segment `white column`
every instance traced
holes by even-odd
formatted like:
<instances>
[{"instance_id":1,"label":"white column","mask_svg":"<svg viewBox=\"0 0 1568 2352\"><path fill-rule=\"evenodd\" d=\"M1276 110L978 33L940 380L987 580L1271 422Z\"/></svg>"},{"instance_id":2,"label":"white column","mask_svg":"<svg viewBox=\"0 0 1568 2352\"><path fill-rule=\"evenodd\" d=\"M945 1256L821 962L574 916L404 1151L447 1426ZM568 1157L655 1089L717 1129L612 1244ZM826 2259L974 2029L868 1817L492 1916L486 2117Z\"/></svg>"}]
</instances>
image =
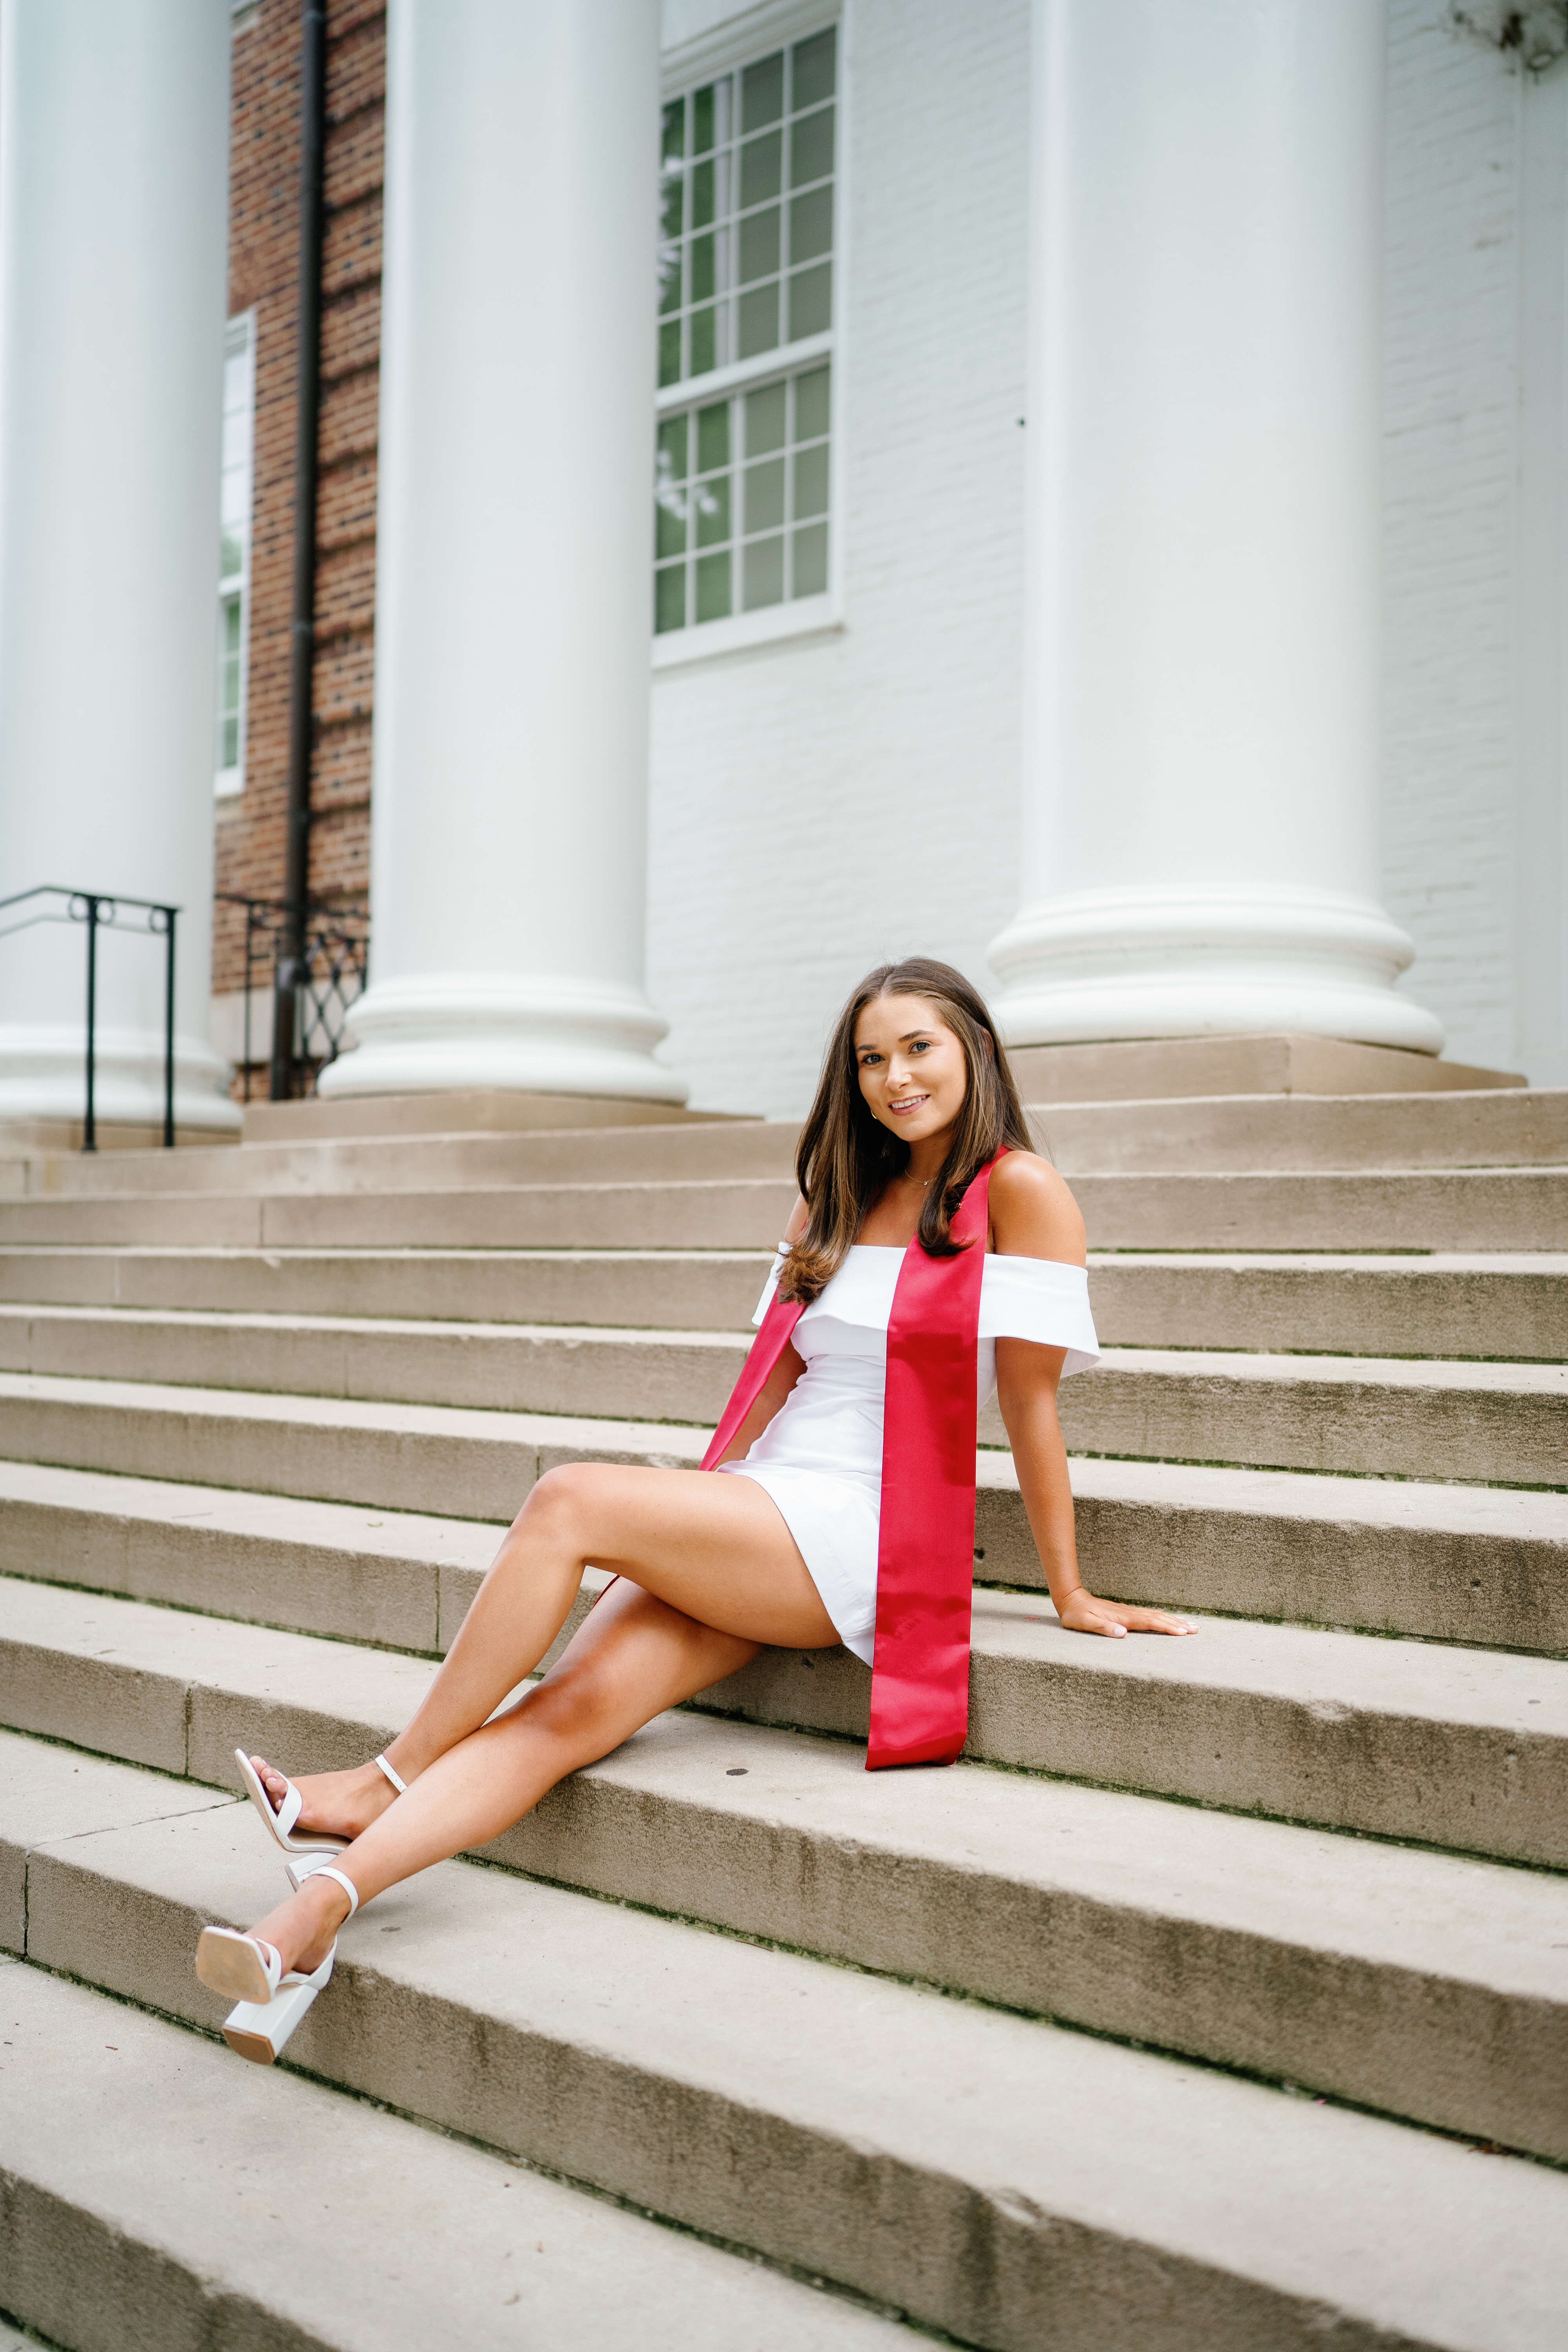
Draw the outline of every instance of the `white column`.
<instances>
[{"instance_id":1,"label":"white column","mask_svg":"<svg viewBox=\"0 0 1568 2352\"><path fill-rule=\"evenodd\" d=\"M1413 949L1378 905L1381 287L1384 11L1378 0L1035 0L1024 827L1020 914L992 947L1006 1035L1016 1043L1292 1030L1436 1052L1443 1041L1437 1021L1392 987Z\"/></svg>"},{"instance_id":2,"label":"white column","mask_svg":"<svg viewBox=\"0 0 1568 2352\"><path fill-rule=\"evenodd\" d=\"M221 400L226 269L229 11L206 0L5 0L0 11L0 897L48 884L177 904L176 1118L183 1126L233 1128L239 1116L224 1094L227 1070L208 1043ZM0 1118L77 1118L83 1107L84 940L80 929L46 927L0 940ZM110 933L100 942L98 1118L153 1125L163 1119L163 968L162 942Z\"/></svg>"},{"instance_id":3,"label":"white column","mask_svg":"<svg viewBox=\"0 0 1568 2352\"><path fill-rule=\"evenodd\" d=\"M392 0L389 34L372 863L372 986L352 1015L357 1047L324 1074L323 1095L488 1087L680 1103L686 1084L650 1057L666 1027L642 994L650 622L650 512L658 100L658 0Z\"/></svg>"}]
</instances>

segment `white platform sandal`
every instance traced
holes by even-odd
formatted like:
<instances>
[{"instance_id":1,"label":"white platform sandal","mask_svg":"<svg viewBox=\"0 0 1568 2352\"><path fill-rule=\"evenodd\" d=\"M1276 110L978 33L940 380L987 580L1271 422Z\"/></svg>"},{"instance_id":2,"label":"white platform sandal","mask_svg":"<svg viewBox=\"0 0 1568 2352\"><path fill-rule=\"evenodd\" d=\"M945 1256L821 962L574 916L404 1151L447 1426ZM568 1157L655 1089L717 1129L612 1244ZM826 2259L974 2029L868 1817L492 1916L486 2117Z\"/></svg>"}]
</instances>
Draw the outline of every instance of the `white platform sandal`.
<instances>
[{"instance_id":1,"label":"white platform sandal","mask_svg":"<svg viewBox=\"0 0 1568 2352\"><path fill-rule=\"evenodd\" d=\"M208 1925L198 1940L195 1972L209 1990L240 1997L223 2027L225 2040L237 2053L255 2063L269 2064L275 2062L318 1994L331 1980L337 1948L336 1938L316 1970L283 1972L278 1949L259 1937ZM354 1884L328 1860L319 1858L299 1874L301 1879L317 1874L332 1876L349 1895L351 1919L360 1906Z\"/></svg>"},{"instance_id":2,"label":"white platform sandal","mask_svg":"<svg viewBox=\"0 0 1568 2352\"><path fill-rule=\"evenodd\" d=\"M291 1780L286 1780L283 1803L274 1810L265 1787L245 1750L236 1748L235 1757L245 1790L274 1841L287 1855L331 1855L340 1853L353 1841L331 1832L309 1832L297 1835L293 1832L303 1805L302 1793ZM373 1759L398 1794L405 1793L406 1785L383 1754Z\"/></svg>"}]
</instances>

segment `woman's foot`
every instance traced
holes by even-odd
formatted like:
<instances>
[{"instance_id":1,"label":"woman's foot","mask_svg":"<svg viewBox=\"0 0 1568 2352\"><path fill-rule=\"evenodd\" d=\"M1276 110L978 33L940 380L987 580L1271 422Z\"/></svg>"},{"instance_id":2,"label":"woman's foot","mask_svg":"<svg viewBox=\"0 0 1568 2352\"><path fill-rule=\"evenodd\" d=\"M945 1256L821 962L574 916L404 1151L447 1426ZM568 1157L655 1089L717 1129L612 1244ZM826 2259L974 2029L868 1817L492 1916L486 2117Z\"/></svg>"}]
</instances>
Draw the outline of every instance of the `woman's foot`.
<instances>
[{"instance_id":1,"label":"woman's foot","mask_svg":"<svg viewBox=\"0 0 1568 2352\"><path fill-rule=\"evenodd\" d=\"M309 1974L323 1962L350 1911L349 1897L334 1879L312 1876L299 1890L246 1932L256 1941L273 1947L280 1956L283 1976L294 1970Z\"/></svg>"},{"instance_id":2,"label":"woman's foot","mask_svg":"<svg viewBox=\"0 0 1568 2352\"><path fill-rule=\"evenodd\" d=\"M341 1836L351 1842L371 1825L395 1799L397 1793L374 1762L350 1770L303 1777L295 1781L304 1801L293 1832ZM282 1805L289 1778L259 1756L252 1756L251 1761L275 1812Z\"/></svg>"}]
</instances>

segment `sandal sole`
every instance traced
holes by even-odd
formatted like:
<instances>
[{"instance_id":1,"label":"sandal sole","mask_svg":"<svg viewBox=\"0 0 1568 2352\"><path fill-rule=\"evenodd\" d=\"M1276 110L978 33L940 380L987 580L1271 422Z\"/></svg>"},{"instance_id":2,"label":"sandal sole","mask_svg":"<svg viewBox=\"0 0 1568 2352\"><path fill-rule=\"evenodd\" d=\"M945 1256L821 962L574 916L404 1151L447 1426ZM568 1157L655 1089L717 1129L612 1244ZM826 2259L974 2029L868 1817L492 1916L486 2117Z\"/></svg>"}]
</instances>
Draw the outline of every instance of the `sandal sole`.
<instances>
[{"instance_id":1,"label":"sandal sole","mask_svg":"<svg viewBox=\"0 0 1568 2352\"><path fill-rule=\"evenodd\" d=\"M255 1944L239 1934L205 1927L198 1940L195 1966L198 1979L207 1989L228 1999L258 2006L268 2005L270 1991L265 1967Z\"/></svg>"}]
</instances>

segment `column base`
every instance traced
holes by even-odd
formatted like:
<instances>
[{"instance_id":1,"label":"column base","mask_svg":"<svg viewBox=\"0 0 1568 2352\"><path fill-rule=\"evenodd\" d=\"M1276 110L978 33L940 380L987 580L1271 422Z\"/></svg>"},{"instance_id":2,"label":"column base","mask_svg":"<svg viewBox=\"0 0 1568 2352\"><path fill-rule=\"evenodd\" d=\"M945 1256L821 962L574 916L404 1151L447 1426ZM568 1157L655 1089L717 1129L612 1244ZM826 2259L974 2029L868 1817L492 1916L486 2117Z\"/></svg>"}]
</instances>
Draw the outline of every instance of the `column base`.
<instances>
[{"instance_id":1,"label":"column base","mask_svg":"<svg viewBox=\"0 0 1568 2352\"><path fill-rule=\"evenodd\" d=\"M62 1024L38 1025L0 1025L0 1122L79 1132L83 1117L85 1036ZM95 1118L100 1128L147 1132L155 1142L162 1139L163 1110L163 1040L142 1032L109 1029L97 1033L95 1087ZM177 1133L188 1141L190 1131L200 1130L206 1140L238 1135L241 1111L227 1097L228 1065L208 1045L190 1036L175 1036L174 1117Z\"/></svg>"},{"instance_id":2,"label":"column base","mask_svg":"<svg viewBox=\"0 0 1568 2352\"><path fill-rule=\"evenodd\" d=\"M1025 908L988 951L1004 986L992 1008L1008 1046L1219 1035L1302 1034L1437 1055L1445 1034L1436 1017L1393 988L1414 955L1412 941L1372 902L1310 890L1215 887L1202 892L1152 886L1068 893Z\"/></svg>"},{"instance_id":3,"label":"column base","mask_svg":"<svg viewBox=\"0 0 1568 2352\"><path fill-rule=\"evenodd\" d=\"M1421 1053L1313 1036L1255 1034L1013 1047L1008 1060L1026 1105L1170 1100L1226 1097L1340 1097L1524 1088L1528 1080L1519 1073L1458 1065Z\"/></svg>"},{"instance_id":4,"label":"column base","mask_svg":"<svg viewBox=\"0 0 1568 2352\"><path fill-rule=\"evenodd\" d=\"M498 1089L684 1106L689 1089L685 1080L652 1060L652 1051L668 1027L630 984L532 976L441 974L375 982L353 1007L347 1024L350 1047L322 1072L317 1087L321 1098Z\"/></svg>"}]
</instances>

